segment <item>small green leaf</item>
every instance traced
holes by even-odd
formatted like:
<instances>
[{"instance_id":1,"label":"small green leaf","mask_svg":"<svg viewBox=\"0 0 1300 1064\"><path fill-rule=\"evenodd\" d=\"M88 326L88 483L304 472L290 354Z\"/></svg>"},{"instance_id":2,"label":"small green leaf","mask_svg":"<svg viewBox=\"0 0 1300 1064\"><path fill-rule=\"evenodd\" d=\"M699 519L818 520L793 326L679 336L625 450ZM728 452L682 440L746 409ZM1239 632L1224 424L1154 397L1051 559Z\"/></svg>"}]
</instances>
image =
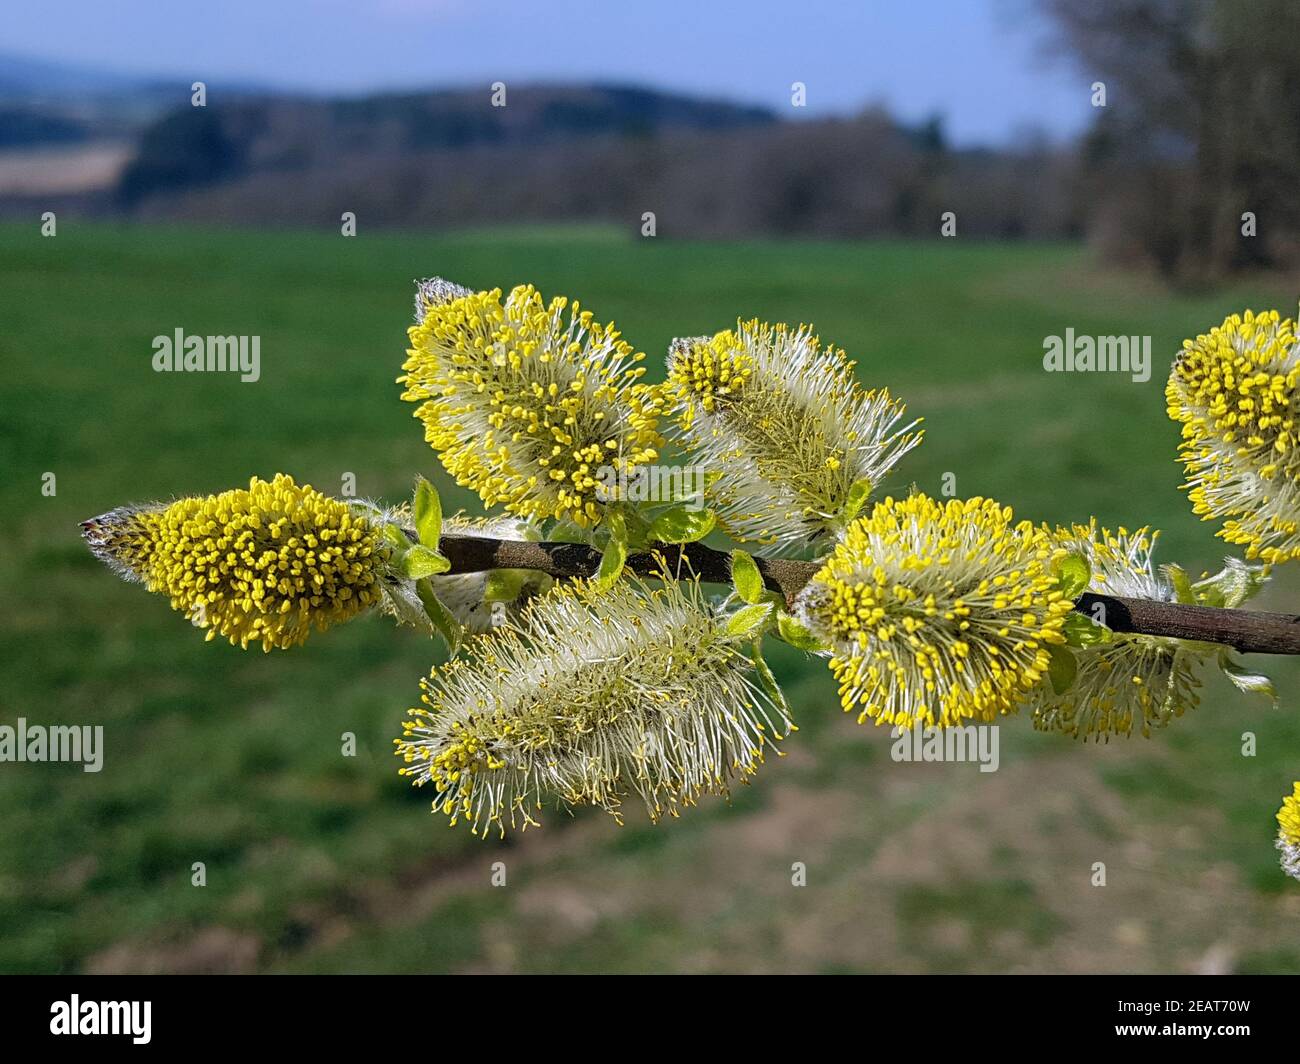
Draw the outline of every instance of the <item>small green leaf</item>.
<instances>
[{"instance_id":1,"label":"small green leaf","mask_svg":"<svg viewBox=\"0 0 1300 1064\"><path fill-rule=\"evenodd\" d=\"M1072 601L1076 599L1087 590L1091 575L1091 567L1081 553L1073 552L1053 561L1053 569L1058 579L1058 586L1064 596Z\"/></svg>"},{"instance_id":2,"label":"small green leaf","mask_svg":"<svg viewBox=\"0 0 1300 1064\"><path fill-rule=\"evenodd\" d=\"M412 546L411 540L406 535L397 525L390 523L385 523L383 527L383 534L385 539L400 555Z\"/></svg>"},{"instance_id":3,"label":"small green leaf","mask_svg":"<svg viewBox=\"0 0 1300 1064\"><path fill-rule=\"evenodd\" d=\"M583 544L591 543L591 532L566 519L555 522L543 538L555 542Z\"/></svg>"},{"instance_id":4,"label":"small green leaf","mask_svg":"<svg viewBox=\"0 0 1300 1064\"><path fill-rule=\"evenodd\" d=\"M1236 687L1243 692L1260 694L1269 699L1276 708L1278 703L1277 693L1271 679L1263 674L1252 672L1233 660L1225 653L1220 658L1220 669Z\"/></svg>"},{"instance_id":5,"label":"small green leaf","mask_svg":"<svg viewBox=\"0 0 1300 1064\"><path fill-rule=\"evenodd\" d=\"M870 495L873 485L869 479L861 479L854 482L849 491L841 515L845 522L850 522L856 518Z\"/></svg>"},{"instance_id":6,"label":"small green leaf","mask_svg":"<svg viewBox=\"0 0 1300 1064\"><path fill-rule=\"evenodd\" d=\"M611 540L602 555L601 561L595 582L597 587L601 590L606 590L616 582L623 570L627 555L627 548L622 542Z\"/></svg>"},{"instance_id":7,"label":"small green leaf","mask_svg":"<svg viewBox=\"0 0 1300 1064\"><path fill-rule=\"evenodd\" d=\"M514 602L519 596L530 574L527 570L493 570L488 574L484 594L484 602Z\"/></svg>"},{"instance_id":8,"label":"small green leaf","mask_svg":"<svg viewBox=\"0 0 1300 1064\"><path fill-rule=\"evenodd\" d=\"M1063 627L1063 632L1070 647L1084 648L1112 642L1114 637L1112 630L1075 610L1066 616Z\"/></svg>"},{"instance_id":9,"label":"small green leaf","mask_svg":"<svg viewBox=\"0 0 1300 1064\"><path fill-rule=\"evenodd\" d=\"M421 543L426 547L436 550L439 544L442 522L442 509L440 499L436 490L431 483L421 477L417 481L414 499L414 512L415 526Z\"/></svg>"},{"instance_id":10,"label":"small green leaf","mask_svg":"<svg viewBox=\"0 0 1300 1064\"><path fill-rule=\"evenodd\" d=\"M755 666L756 671L765 690L776 705L781 708L783 712L789 713L789 707L784 695L774 677L762 654L761 644L759 640L754 640L751 651L751 659ZM775 738L780 739L784 737L776 734Z\"/></svg>"},{"instance_id":11,"label":"small green leaf","mask_svg":"<svg viewBox=\"0 0 1300 1064\"><path fill-rule=\"evenodd\" d=\"M658 516L650 526L648 536L651 541L676 544L695 542L705 537L713 528L716 522L716 516L711 510L694 508L685 506L678 506L668 510Z\"/></svg>"},{"instance_id":12,"label":"small green leaf","mask_svg":"<svg viewBox=\"0 0 1300 1064\"><path fill-rule=\"evenodd\" d=\"M735 589L742 600L751 604L759 603L763 598L765 588L763 578L752 556L742 550L734 550L731 555L731 572Z\"/></svg>"},{"instance_id":13,"label":"small green leaf","mask_svg":"<svg viewBox=\"0 0 1300 1064\"><path fill-rule=\"evenodd\" d=\"M402 575L408 579L417 580L430 576L447 572L451 566L450 560L434 549L421 545L414 545L404 555L399 564Z\"/></svg>"},{"instance_id":14,"label":"small green leaf","mask_svg":"<svg viewBox=\"0 0 1300 1064\"><path fill-rule=\"evenodd\" d=\"M780 638L787 643L799 649L809 653L823 652L829 649L812 631L788 613L782 612L778 615L778 633Z\"/></svg>"},{"instance_id":15,"label":"small green leaf","mask_svg":"<svg viewBox=\"0 0 1300 1064\"><path fill-rule=\"evenodd\" d=\"M617 506L611 506L605 514L604 527L609 539L618 541L626 544L628 540L627 522L622 509Z\"/></svg>"},{"instance_id":16,"label":"small green leaf","mask_svg":"<svg viewBox=\"0 0 1300 1064\"><path fill-rule=\"evenodd\" d=\"M1077 675L1077 660L1073 652L1066 647L1052 644L1049 648L1049 676L1053 690L1057 696L1064 694L1073 684Z\"/></svg>"},{"instance_id":17,"label":"small green leaf","mask_svg":"<svg viewBox=\"0 0 1300 1064\"><path fill-rule=\"evenodd\" d=\"M598 589L605 590L612 586L622 573L628 552L626 524L622 515L616 510L610 510L605 517L609 536L595 581Z\"/></svg>"},{"instance_id":18,"label":"small green leaf","mask_svg":"<svg viewBox=\"0 0 1300 1064\"><path fill-rule=\"evenodd\" d=\"M730 617L726 630L728 636L744 636L761 632L769 620L773 611L773 606L767 602L743 607Z\"/></svg>"},{"instance_id":19,"label":"small green leaf","mask_svg":"<svg viewBox=\"0 0 1300 1064\"><path fill-rule=\"evenodd\" d=\"M1197 604L1197 597L1195 591L1186 571L1182 566L1170 563L1160 566L1161 573L1169 580L1175 594L1176 601L1182 604Z\"/></svg>"},{"instance_id":20,"label":"small green leaf","mask_svg":"<svg viewBox=\"0 0 1300 1064\"><path fill-rule=\"evenodd\" d=\"M618 509L610 511L622 520L625 531L621 537L630 550L642 549L647 545L649 538L649 522L641 510L628 506L622 506Z\"/></svg>"},{"instance_id":21,"label":"small green leaf","mask_svg":"<svg viewBox=\"0 0 1300 1064\"><path fill-rule=\"evenodd\" d=\"M434 592L429 579L420 579L416 583L417 592L427 615L435 628L447 643L451 654L455 655L463 637L463 628L453 614L443 605Z\"/></svg>"}]
</instances>

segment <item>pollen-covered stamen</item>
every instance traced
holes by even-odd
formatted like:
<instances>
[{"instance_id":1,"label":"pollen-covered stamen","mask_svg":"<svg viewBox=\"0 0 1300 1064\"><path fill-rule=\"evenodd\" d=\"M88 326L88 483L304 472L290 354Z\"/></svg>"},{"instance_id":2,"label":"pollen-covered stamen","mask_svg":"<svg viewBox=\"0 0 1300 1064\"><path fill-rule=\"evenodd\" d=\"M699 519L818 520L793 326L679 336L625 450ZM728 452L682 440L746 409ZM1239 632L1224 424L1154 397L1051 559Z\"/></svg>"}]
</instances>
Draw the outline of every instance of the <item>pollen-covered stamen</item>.
<instances>
[{"instance_id":1,"label":"pollen-covered stamen","mask_svg":"<svg viewBox=\"0 0 1300 1064\"><path fill-rule=\"evenodd\" d=\"M653 819L678 813L704 793L726 795L732 781L748 779L791 724L754 679L747 653L752 637L728 636L725 619L707 607L698 585L670 582L654 590L625 579L603 594L582 582L559 586L529 606L516 625L495 629L470 645L470 655L438 669L424 683L423 707L411 710L396 751L409 767L400 770L418 785L432 783L439 792L433 807L481 832L495 824L501 832L538 823L533 814L551 799L570 806L592 804L617 816L624 796L639 795Z\"/></svg>"},{"instance_id":2,"label":"pollen-covered stamen","mask_svg":"<svg viewBox=\"0 0 1300 1064\"><path fill-rule=\"evenodd\" d=\"M811 330L749 321L714 336L676 340L670 348L665 393L675 406L682 441L696 452L698 462L718 475L710 491L724 526L736 538L770 547L801 546L843 531L845 507L858 484L878 485L901 456L921 440L917 422L899 426L905 407L885 391L863 391L855 382L852 364L838 348L823 348Z\"/></svg>"},{"instance_id":3,"label":"pollen-covered stamen","mask_svg":"<svg viewBox=\"0 0 1300 1064\"><path fill-rule=\"evenodd\" d=\"M733 405L740 402L744 385L754 376L755 360L735 342L735 334L728 330L711 337L678 338L671 342L669 353L669 386L675 390L674 398L681 400L680 419L684 429L690 429L698 409L710 414L717 412L719 403Z\"/></svg>"},{"instance_id":4,"label":"pollen-covered stamen","mask_svg":"<svg viewBox=\"0 0 1300 1064\"><path fill-rule=\"evenodd\" d=\"M1198 668L1211 653L1203 645L1176 639L1112 632L1107 641L1073 650L1078 670L1070 687L1059 696L1046 683L1039 688L1034 705L1034 726L1041 731L1057 731L1082 739L1108 740L1113 735L1129 736L1137 731L1148 737L1199 704ZM1143 527L1132 532L1122 527L1115 534L1093 523L1046 531L1058 551L1084 556L1090 567L1089 592L1171 603L1176 597L1172 584L1155 570L1151 556L1159 533Z\"/></svg>"},{"instance_id":5,"label":"pollen-covered stamen","mask_svg":"<svg viewBox=\"0 0 1300 1064\"><path fill-rule=\"evenodd\" d=\"M213 496L184 498L167 505L118 509L83 523L83 533L92 550L126 578L143 582L149 590L169 595L173 608L184 613L212 639L218 634L245 648L251 643L287 648L304 642L313 627L323 630L367 610L379 601L384 550L379 530L342 503L278 474L271 483L253 477L247 489L230 490Z\"/></svg>"},{"instance_id":6,"label":"pollen-covered stamen","mask_svg":"<svg viewBox=\"0 0 1300 1064\"><path fill-rule=\"evenodd\" d=\"M1300 782L1295 782L1291 795L1284 798L1283 803L1277 814L1279 832L1276 845L1280 853L1281 866L1286 873L1300 881Z\"/></svg>"},{"instance_id":7,"label":"pollen-covered stamen","mask_svg":"<svg viewBox=\"0 0 1300 1064\"><path fill-rule=\"evenodd\" d=\"M633 481L639 467L658 458L658 392L638 383L645 369L634 365L642 359L611 325L602 325L578 305L558 296L547 304L532 286L516 287L503 302L500 290L456 295L464 290L441 283L425 301L422 323L411 328L403 398L420 404L415 414L425 423L426 437L457 482L476 491L487 506L500 505L522 518L567 518L584 527L599 523L608 497L598 494L602 469L609 467L612 483Z\"/></svg>"},{"instance_id":8,"label":"pollen-covered stamen","mask_svg":"<svg viewBox=\"0 0 1300 1064\"><path fill-rule=\"evenodd\" d=\"M831 667L839 682L843 707L879 724L944 726L993 719L1014 710L1047 673L1050 644L1062 642L1061 628L1072 604L1063 597L1050 570L1051 547L1042 531L1025 522L1011 524L1012 510L981 498L942 504L920 494L901 501L888 498L848 528L845 537L795 602L800 618L832 647Z\"/></svg>"},{"instance_id":9,"label":"pollen-covered stamen","mask_svg":"<svg viewBox=\"0 0 1300 1064\"><path fill-rule=\"evenodd\" d=\"M1256 314L1232 315L1207 334L1186 341L1173 367L1166 391L1169 416L1182 424L1181 454L1194 511L1205 519L1226 518L1220 537L1247 548L1247 557L1276 563L1300 556L1300 431L1297 426L1298 386L1300 382L1300 354L1295 323L1273 311Z\"/></svg>"}]
</instances>

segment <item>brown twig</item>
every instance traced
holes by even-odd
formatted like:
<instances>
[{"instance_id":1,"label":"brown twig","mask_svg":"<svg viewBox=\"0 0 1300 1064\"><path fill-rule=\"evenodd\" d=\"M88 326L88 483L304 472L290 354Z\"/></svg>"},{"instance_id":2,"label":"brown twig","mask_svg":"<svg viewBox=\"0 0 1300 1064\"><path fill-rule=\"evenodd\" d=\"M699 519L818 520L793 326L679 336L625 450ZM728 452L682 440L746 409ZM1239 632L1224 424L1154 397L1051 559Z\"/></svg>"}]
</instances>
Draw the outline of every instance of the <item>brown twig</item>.
<instances>
[{"instance_id":1,"label":"brown twig","mask_svg":"<svg viewBox=\"0 0 1300 1064\"><path fill-rule=\"evenodd\" d=\"M1086 593L1075 603L1075 609L1116 631L1188 639L1226 645L1243 652L1300 655L1300 616L1190 605ZM528 569L559 577L591 577L599 570L601 552L586 545L551 542L518 542L459 535L444 535L439 548L452 562L450 573L480 572L496 569ZM629 555L626 568L639 575L656 576L665 569L693 573L706 583L731 583L730 554L696 543L682 546L664 545ZM817 563L789 559L755 558L767 587L783 596L788 606L817 570Z\"/></svg>"}]
</instances>

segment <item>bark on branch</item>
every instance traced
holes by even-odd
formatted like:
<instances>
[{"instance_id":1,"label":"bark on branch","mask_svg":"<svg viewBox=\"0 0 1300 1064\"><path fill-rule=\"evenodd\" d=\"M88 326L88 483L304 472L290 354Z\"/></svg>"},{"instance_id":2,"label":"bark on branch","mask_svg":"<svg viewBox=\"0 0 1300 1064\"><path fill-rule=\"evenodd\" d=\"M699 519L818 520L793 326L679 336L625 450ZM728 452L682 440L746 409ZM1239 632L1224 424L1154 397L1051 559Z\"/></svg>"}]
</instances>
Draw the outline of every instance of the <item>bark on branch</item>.
<instances>
[{"instance_id":1,"label":"bark on branch","mask_svg":"<svg viewBox=\"0 0 1300 1064\"><path fill-rule=\"evenodd\" d=\"M1226 645L1245 653L1300 654L1300 616L1206 607L1085 593L1075 604L1076 610L1090 617L1100 616L1113 631L1190 639ZM555 542L520 542L447 534L440 539L439 548L452 563L450 574L506 569L528 569L559 577L591 577L598 571L601 553L590 546ZM626 568L642 576L657 576L664 569L712 583L731 583L730 554L696 543L682 546L658 545L655 549L630 554ZM820 566L815 563L788 559L754 558L768 588L780 594L789 606Z\"/></svg>"}]
</instances>

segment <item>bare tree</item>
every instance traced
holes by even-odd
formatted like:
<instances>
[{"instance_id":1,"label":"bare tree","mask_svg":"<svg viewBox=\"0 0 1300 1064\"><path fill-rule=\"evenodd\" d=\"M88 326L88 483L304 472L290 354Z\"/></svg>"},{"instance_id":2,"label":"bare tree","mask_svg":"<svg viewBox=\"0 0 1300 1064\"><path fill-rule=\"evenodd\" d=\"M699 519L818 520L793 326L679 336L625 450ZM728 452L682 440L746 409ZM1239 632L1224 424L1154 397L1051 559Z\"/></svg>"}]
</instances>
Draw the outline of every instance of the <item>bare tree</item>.
<instances>
[{"instance_id":1,"label":"bare tree","mask_svg":"<svg viewBox=\"0 0 1300 1064\"><path fill-rule=\"evenodd\" d=\"M1300 72L1293 55L1300 26L1300 5L1283 0L1039 0L1058 29L1060 42L1076 55L1083 70L1106 86L1106 105L1090 137L1084 157L1098 201L1093 221L1113 250L1139 251L1167 272L1186 280L1205 280L1244 265L1279 265L1293 260L1300 231L1300 207L1289 189L1300 143Z\"/></svg>"}]
</instances>

